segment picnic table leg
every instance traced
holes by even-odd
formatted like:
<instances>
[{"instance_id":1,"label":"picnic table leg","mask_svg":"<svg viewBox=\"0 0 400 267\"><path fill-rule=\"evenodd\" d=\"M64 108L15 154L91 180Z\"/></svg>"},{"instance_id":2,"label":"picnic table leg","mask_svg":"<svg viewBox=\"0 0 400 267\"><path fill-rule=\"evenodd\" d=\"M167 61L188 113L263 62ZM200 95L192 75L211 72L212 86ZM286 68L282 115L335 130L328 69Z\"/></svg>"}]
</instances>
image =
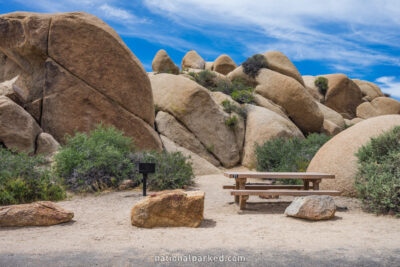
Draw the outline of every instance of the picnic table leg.
<instances>
[{"instance_id":1,"label":"picnic table leg","mask_svg":"<svg viewBox=\"0 0 400 267\"><path fill-rule=\"evenodd\" d=\"M239 180L237 177L235 180L235 189L238 190L239 188ZM234 199L235 203L239 204L239 196L234 196Z\"/></svg>"},{"instance_id":2,"label":"picnic table leg","mask_svg":"<svg viewBox=\"0 0 400 267\"><path fill-rule=\"evenodd\" d=\"M240 210L242 210L246 208L246 201L248 200L249 196L245 196L241 195L240 197L239 195L239 206ZM241 190L245 190L246 180L248 179L244 178L239 178L239 189Z\"/></svg>"},{"instance_id":3,"label":"picnic table leg","mask_svg":"<svg viewBox=\"0 0 400 267\"><path fill-rule=\"evenodd\" d=\"M304 190L309 190L310 182L309 180L303 180L304 188Z\"/></svg>"},{"instance_id":4,"label":"picnic table leg","mask_svg":"<svg viewBox=\"0 0 400 267\"><path fill-rule=\"evenodd\" d=\"M322 181L320 180L314 180L313 183L313 190L319 190L319 183Z\"/></svg>"}]
</instances>

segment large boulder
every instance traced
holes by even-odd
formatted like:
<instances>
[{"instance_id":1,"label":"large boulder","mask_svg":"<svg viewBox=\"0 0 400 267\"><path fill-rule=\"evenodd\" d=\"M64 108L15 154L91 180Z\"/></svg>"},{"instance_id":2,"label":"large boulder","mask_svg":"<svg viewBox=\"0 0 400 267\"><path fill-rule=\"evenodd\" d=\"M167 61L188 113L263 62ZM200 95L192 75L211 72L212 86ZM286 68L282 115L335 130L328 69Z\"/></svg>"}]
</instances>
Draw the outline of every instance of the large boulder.
<instances>
[{"instance_id":1,"label":"large boulder","mask_svg":"<svg viewBox=\"0 0 400 267\"><path fill-rule=\"evenodd\" d=\"M327 75L322 76L328 79L328 89L325 96L325 105L341 114L344 118L349 119L356 117L356 110L357 106L361 104L362 100L362 94L360 88L350 79L346 75L342 74L331 74Z\"/></svg>"},{"instance_id":2,"label":"large boulder","mask_svg":"<svg viewBox=\"0 0 400 267\"><path fill-rule=\"evenodd\" d=\"M271 51L264 53L264 55L265 59L266 57L268 68L272 70L280 73L287 76L291 77L296 80L301 84L304 86L305 85L301 75L293 63L282 53L278 51Z\"/></svg>"},{"instance_id":3,"label":"large boulder","mask_svg":"<svg viewBox=\"0 0 400 267\"><path fill-rule=\"evenodd\" d=\"M235 132L236 142L239 149L240 155L242 155L244 142L245 134L245 119L240 115L236 112L234 110L231 114L231 117L236 116L237 120L237 122L235 126L231 129ZM243 105L241 105L232 99L231 96L225 94L221 92L210 92L211 96L214 101L221 106L221 110L223 110L222 105L223 102L227 100L228 101L233 105L239 108L239 109L243 109Z\"/></svg>"},{"instance_id":4,"label":"large boulder","mask_svg":"<svg viewBox=\"0 0 400 267\"><path fill-rule=\"evenodd\" d=\"M49 133L57 140L63 142L65 133L73 134L75 130L82 132L87 132L95 128L98 123L102 122L106 125L113 125L124 132L124 134L133 138L137 146L141 149L161 149L162 145L158 135L155 131L149 124L102 94L90 86L78 79L56 63L50 59L46 63L48 77L45 90L45 95L43 102L41 124L44 131Z\"/></svg>"},{"instance_id":5,"label":"large boulder","mask_svg":"<svg viewBox=\"0 0 400 267\"><path fill-rule=\"evenodd\" d=\"M162 111L158 111L156 118L156 123L158 132L163 135L167 137L171 140L178 145L187 149L205 159L211 163L216 166L220 165L219 161L210 153L206 149L202 143L196 138L196 136L181 124L170 114ZM163 142L164 146L165 148L165 142Z\"/></svg>"},{"instance_id":6,"label":"large boulder","mask_svg":"<svg viewBox=\"0 0 400 267\"><path fill-rule=\"evenodd\" d=\"M45 156L50 156L56 153L60 147L59 143L53 138L50 134L41 132L37 138L36 145L36 154L47 155Z\"/></svg>"},{"instance_id":7,"label":"large boulder","mask_svg":"<svg viewBox=\"0 0 400 267\"><path fill-rule=\"evenodd\" d=\"M205 62L204 60L196 51L192 50L186 54L182 60L181 65L182 70L185 69L191 68L196 69L205 69Z\"/></svg>"},{"instance_id":8,"label":"large boulder","mask_svg":"<svg viewBox=\"0 0 400 267\"><path fill-rule=\"evenodd\" d=\"M227 55L226 56L225 54L220 56L214 61L213 68L214 71L222 74L225 75L234 70L237 66L235 62Z\"/></svg>"},{"instance_id":9,"label":"large boulder","mask_svg":"<svg viewBox=\"0 0 400 267\"><path fill-rule=\"evenodd\" d=\"M323 125L321 129L321 133L325 134L329 136L333 136L339 133L344 128L340 128L339 126L332 122L328 120L324 120Z\"/></svg>"},{"instance_id":10,"label":"large boulder","mask_svg":"<svg viewBox=\"0 0 400 267\"><path fill-rule=\"evenodd\" d=\"M154 107L150 82L142 65L112 28L96 17L82 12L47 14L17 12L0 16L0 50L20 67L19 77L13 85L13 89L18 95L24 107L37 118L41 118L40 125L58 141L62 141L62 137L67 133L73 134L75 130L84 131L91 131L97 123L111 124L124 131L126 135L132 137L139 148L148 149L161 149L161 142L153 128L154 124Z\"/></svg>"},{"instance_id":11,"label":"large boulder","mask_svg":"<svg viewBox=\"0 0 400 267\"><path fill-rule=\"evenodd\" d=\"M320 172L333 174L337 177L334 179L323 179L320 185L320 188L326 190L337 190L342 192L342 195L349 196L356 196L356 190L354 186L354 178L357 172L357 159L355 155L359 148L367 143L372 137L376 137L384 132L389 130L395 126L400 125L400 115L386 115L368 119L360 122L343 131L334 137L321 147L312 160L307 170L309 172Z\"/></svg>"},{"instance_id":12,"label":"large boulder","mask_svg":"<svg viewBox=\"0 0 400 267\"><path fill-rule=\"evenodd\" d=\"M325 97L324 96L319 90L319 88L315 85L315 81L316 77L309 75L306 75L302 76L305 86L305 87L308 92L313 98L319 102L323 102Z\"/></svg>"},{"instance_id":13,"label":"large boulder","mask_svg":"<svg viewBox=\"0 0 400 267\"><path fill-rule=\"evenodd\" d=\"M254 102L259 106L263 107L272 111L278 114L287 119L289 119L289 117L287 115L285 110L280 106L276 104L270 100L256 93L255 95L254 93Z\"/></svg>"},{"instance_id":14,"label":"large boulder","mask_svg":"<svg viewBox=\"0 0 400 267\"><path fill-rule=\"evenodd\" d=\"M27 112L21 107L13 102L12 100L5 96L0 96L0 140L7 148L17 150L15 151L22 152L33 153L35 150L35 144L37 136L42 132L41 128L39 126L29 113Z\"/></svg>"},{"instance_id":15,"label":"large boulder","mask_svg":"<svg viewBox=\"0 0 400 267\"><path fill-rule=\"evenodd\" d=\"M295 198L291 204L287 207L285 211L285 215L292 217L294 217L311 220L325 220L333 218L335 215L336 210L336 206L333 197L329 196L306 196L304 197L299 197Z\"/></svg>"},{"instance_id":16,"label":"large boulder","mask_svg":"<svg viewBox=\"0 0 400 267\"><path fill-rule=\"evenodd\" d=\"M369 101L371 101L376 98L379 97L383 97L384 95L379 86L371 82L357 79L353 79L353 83L354 81L359 87L362 93L363 98Z\"/></svg>"},{"instance_id":17,"label":"large boulder","mask_svg":"<svg viewBox=\"0 0 400 267\"><path fill-rule=\"evenodd\" d=\"M152 62L152 70L157 73L162 73L179 74L179 67L174 63L165 50L162 49L157 52Z\"/></svg>"},{"instance_id":18,"label":"large boulder","mask_svg":"<svg viewBox=\"0 0 400 267\"><path fill-rule=\"evenodd\" d=\"M244 81L248 84L254 86L258 85L257 84L257 81L252 77L251 77L245 73L244 74L243 66L241 65L235 69L228 74L227 77L228 79L232 81L235 80L240 80Z\"/></svg>"},{"instance_id":19,"label":"large boulder","mask_svg":"<svg viewBox=\"0 0 400 267\"><path fill-rule=\"evenodd\" d=\"M344 129L345 125L345 122L343 116L339 114L339 113L328 107L316 101L317 104L324 117L324 120L327 120L337 125L340 129Z\"/></svg>"},{"instance_id":20,"label":"large boulder","mask_svg":"<svg viewBox=\"0 0 400 267\"><path fill-rule=\"evenodd\" d=\"M135 204L131 211L131 221L132 225L145 228L162 227L198 227L203 219L205 193L200 191L190 191L186 192L182 190L174 190L172 191L163 191L150 195L142 200Z\"/></svg>"},{"instance_id":21,"label":"large boulder","mask_svg":"<svg viewBox=\"0 0 400 267\"><path fill-rule=\"evenodd\" d=\"M160 137L163 143L163 145L166 151L171 152L181 152L184 156L188 158L188 161L192 163L193 172L195 176L214 174L218 174L222 172L212 164L210 162L189 150L185 148L178 145L166 137L162 135Z\"/></svg>"},{"instance_id":22,"label":"large boulder","mask_svg":"<svg viewBox=\"0 0 400 267\"><path fill-rule=\"evenodd\" d=\"M68 222L74 217L74 213L70 211L66 210L51 202L45 201L38 202L27 204L4 206L0 207L0 226L14 227L27 226L48 226Z\"/></svg>"},{"instance_id":23,"label":"large boulder","mask_svg":"<svg viewBox=\"0 0 400 267\"><path fill-rule=\"evenodd\" d=\"M236 165L240 161L239 152L240 150L236 142L235 132L224 123L230 117L224 112L220 108L213 100L210 95L209 91L190 79L180 76L168 74L158 74L156 75L150 75L150 78L153 90L155 104L163 111L168 112L192 132L201 143L226 167L231 167Z\"/></svg>"},{"instance_id":24,"label":"large boulder","mask_svg":"<svg viewBox=\"0 0 400 267\"><path fill-rule=\"evenodd\" d=\"M305 133L312 132L319 132L323 123L323 115L312 97L308 94L303 86L299 82L292 78L271 70L269 69L261 69L256 79L259 84L256 88L255 91L266 98L283 107L291 118L300 129Z\"/></svg>"},{"instance_id":25,"label":"large boulder","mask_svg":"<svg viewBox=\"0 0 400 267\"><path fill-rule=\"evenodd\" d=\"M376 97L370 102L365 102L358 106L357 109L357 117L364 119L368 119L369 118L383 115L396 114L400 114L400 102L394 99L387 97Z\"/></svg>"},{"instance_id":26,"label":"large boulder","mask_svg":"<svg viewBox=\"0 0 400 267\"><path fill-rule=\"evenodd\" d=\"M267 141L278 138L286 138L297 137L302 138L304 137L301 131L297 128L295 124L272 111L262 107L251 105L247 105L247 111L246 130L245 141L242 165L250 168L254 168L256 164L255 148L256 144L263 145Z\"/></svg>"}]
</instances>

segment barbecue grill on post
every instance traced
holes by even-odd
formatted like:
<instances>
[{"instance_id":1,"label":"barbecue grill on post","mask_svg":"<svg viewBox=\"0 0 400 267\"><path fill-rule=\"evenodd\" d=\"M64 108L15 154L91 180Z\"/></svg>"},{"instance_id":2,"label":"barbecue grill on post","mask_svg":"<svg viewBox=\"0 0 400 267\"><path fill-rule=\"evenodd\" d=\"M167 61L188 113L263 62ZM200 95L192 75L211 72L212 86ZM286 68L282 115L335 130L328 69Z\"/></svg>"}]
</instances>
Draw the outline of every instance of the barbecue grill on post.
<instances>
[{"instance_id":1,"label":"barbecue grill on post","mask_svg":"<svg viewBox=\"0 0 400 267\"><path fill-rule=\"evenodd\" d=\"M150 173L154 173L155 171L155 163L139 163L139 173L143 174L143 196L145 196L148 194L146 193L147 187L147 175Z\"/></svg>"}]
</instances>

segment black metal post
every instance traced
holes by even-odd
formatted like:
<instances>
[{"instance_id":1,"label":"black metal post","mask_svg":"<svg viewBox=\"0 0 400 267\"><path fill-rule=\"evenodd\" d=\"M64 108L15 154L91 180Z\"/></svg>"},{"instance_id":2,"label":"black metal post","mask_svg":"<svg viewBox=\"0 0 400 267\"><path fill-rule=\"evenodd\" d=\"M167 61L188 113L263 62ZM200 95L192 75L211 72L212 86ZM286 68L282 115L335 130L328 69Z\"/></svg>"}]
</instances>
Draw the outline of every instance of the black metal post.
<instances>
[{"instance_id":1,"label":"black metal post","mask_svg":"<svg viewBox=\"0 0 400 267\"><path fill-rule=\"evenodd\" d=\"M147 185L147 173L143 173L143 196L144 196L148 195L146 193L147 187L146 189Z\"/></svg>"}]
</instances>

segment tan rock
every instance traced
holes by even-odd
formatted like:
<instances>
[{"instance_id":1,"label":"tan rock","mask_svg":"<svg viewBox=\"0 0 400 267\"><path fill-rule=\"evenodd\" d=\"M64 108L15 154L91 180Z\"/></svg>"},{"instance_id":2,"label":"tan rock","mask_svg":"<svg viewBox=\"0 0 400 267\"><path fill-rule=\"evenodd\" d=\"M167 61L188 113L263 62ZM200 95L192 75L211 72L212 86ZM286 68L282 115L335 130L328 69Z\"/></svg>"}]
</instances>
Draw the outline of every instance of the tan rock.
<instances>
[{"instance_id":1,"label":"tan rock","mask_svg":"<svg viewBox=\"0 0 400 267\"><path fill-rule=\"evenodd\" d=\"M214 66L214 62L206 62L205 65L205 69L208 70L213 71Z\"/></svg>"},{"instance_id":2,"label":"tan rock","mask_svg":"<svg viewBox=\"0 0 400 267\"><path fill-rule=\"evenodd\" d=\"M378 97L383 97L384 95L381 90L380 87L373 83L368 81L365 81L357 79L353 79L353 83L354 81L359 87L362 93L363 97L367 97L365 98L369 100L367 101L371 101L374 99Z\"/></svg>"},{"instance_id":3,"label":"tan rock","mask_svg":"<svg viewBox=\"0 0 400 267\"><path fill-rule=\"evenodd\" d=\"M172 191L162 191L151 195L147 197L135 204L131 211L131 221L132 225L145 228L162 227L198 227L203 219L205 193L200 191L190 191L186 192L181 190L174 190Z\"/></svg>"},{"instance_id":4,"label":"tan rock","mask_svg":"<svg viewBox=\"0 0 400 267\"><path fill-rule=\"evenodd\" d=\"M5 96L10 97L14 92L12 86L18 78L18 76L17 76L13 78L0 83L0 96Z\"/></svg>"},{"instance_id":5,"label":"tan rock","mask_svg":"<svg viewBox=\"0 0 400 267\"><path fill-rule=\"evenodd\" d=\"M342 129L343 131L343 128L341 128L337 125L329 120L326 120L325 118L321 131L321 133L331 136L333 136L341 132Z\"/></svg>"},{"instance_id":6,"label":"tan rock","mask_svg":"<svg viewBox=\"0 0 400 267\"><path fill-rule=\"evenodd\" d=\"M351 119L356 116L356 109L359 104L361 104L362 94L360 88L350 79L346 75L342 74L330 74L328 75L324 75L322 76L328 79L328 89L325 98L325 105L341 114L344 118Z\"/></svg>"},{"instance_id":7,"label":"tan rock","mask_svg":"<svg viewBox=\"0 0 400 267\"><path fill-rule=\"evenodd\" d=\"M221 173L221 171L208 161L200 156L185 148L178 145L166 137L162 135L161 134L161 139L163 143L165 150L169 152L180 152L186 157L188 157L188 161L192 163L193 173L197 176L203 175L216 174Z\"/></svg>"},{"instance_id":8,"label":"tan rock","mask_svg":"<svg viewBox=\"0 0 400 267\"><path fill-rule=\"evenodd\" d=\"M337 125L341 130L344 129L345 125L345 122L343 116L339 114L339 113L328 107L316 101L317 104L320 110L323 114L324 118L324 120L328 120L333 123Z\"/></svg>"},{"instance_id":9,"label":"tan rock","mask_svg":"<svg viewBox=\"0 0 400 267\"><path fill-rule=\"evenodd\" d=\"M257 81L253 78L244 73L243 68L241 65L234 70L230 72L226 77L232 81L236 79L240 79L246 82L250 85L255 86L257 85Z\"/></svg>"},{"instance_id":10,"label":"tan rock","mask_svg":"<svg viewBox=\"0 0 400 267\"><path fill-rule=\"evenodd\" d=\"M82 12L47 14L16 12L0 16L3 31L0 31L0 49L4 55L18 66L18 78L13 85L13 90L17 94L22 106L43 125L59 142L66 133L72 133L76 130L90 130L95 123L102 121L106 124L112 124L133 138L140 148L153 149L161 149L161 142L154 129L154 106L150 82L142 65L113 29L96 17ZM90 99L79 99L90 94ZM51 113L55 113L58 117L51 118ZM81 87L90 88L86 90L80 91Z\"/></svg>"},{"instance_id":11,"label":"tan rock","mask_svg":"<svg viewBox=\"0 0 400 267\"><path fill-rule=\"evenodd\" d=\"M335 216L336 208L333 197L329 196L307 196L303 197L296 197L290 205L286 208L285 213L286 216L301 218L311 220L325 220L333 218Z\"/></svg>"},{"instance_id":12,"label":"tan rock","mask_svg":"<svg viewBox=\"0 0 400 267\"><path fill-rule=\"evenodd\" d=\"M345 120L345 124L348 126L351 126L358 123L362 121L364 121L364 119L359 118L355 118L351 120L345 119L343 120Z\"/></svg>"},{"instance_id":13,"label":"tan rock","mask_svg":"<svg viewBox=\"0 0 400 267\"><path fill-rule=\"evenodd\" d=\"M19 75L21 71L17 64L7 56L3 53L0 50L0 83L5 82L3 81L8 81Z\"/></svg>"},{"instance_id":14,"label":"tan rock","mask_svg":"<svg viewBox=\"0 0 400 267\"><path fill-rule=\"evenodd\" d=\"M47 86L45 89L45 96L43 100L43 107L41 123L43 130L51 135L58 141L63 143L65 134L73 135L76 130L82 132L88 132L92 130L101 122L107 125L113 125L117 128L123 131L125 135L131 137L139 149L150 149L161 150L162 145L158 135L152 127L143 120L114 102L110 100L102 94L77 78L51 60L46 62L48 76Z\"/></svg>"},{"instance_id":15,"label":"tan rock","mask_svg":"<svg viewBox=\"0 0 400 267\"><path fill-rule=\"evenodd\" d=\"M232 112L231 115L227 114L227 116L236 116L237 120L237 124L233 128L232 130L234 131L236 139L237 147L238 145L240 155L242 155L244 142L245 134L245 119L240 115L236 112ZM241 108L244 106L242 106L231 98L232 97L221 92L210 92L210 94L212 98L215 102L221 106L221 110L223 110L222 106L222 102L226 100L231 101L229 102L233 103L231 104Z\"/></svg>"},{"instance_id":16,"label":"tan rock","mask_svg":"<svg viewBox=\"0 0 400 267\"><path fill-rule=\"evenodd\" d=\"M72 12L70 13L58 14L53 17L49 34L48 52L49 56L62 66L67 69L75 76L84 81L89 85L107 97L112 99L125 109L141 118L152 126L154 122L154 108L150 83L142 64L125 44L114 30L105 23L96 17L83 12Z\"/></svg>"},{"instance_id":17,"label":"tan rock","mask_svg":"<svg viewBox=\"0 0 400 267\"><path fill-rule=\"evenodd\" d=\"M19 78L13 83L13 88L19 96L22 103L24 104L35 100L41 98L45 81L44 62L47 56L48 35L51 16L50 14L44 14L24 12L13 12L15 13L4 14L0 16L2 28L7 30L0 31L0 50L6 55L10 65L19 66L14 71L18 72ZM7 70L6 72L10 74Z\"/></svg>"},{"instance_id":18,"label":"tan rock","mask_svg":"<svg viewBox=\"0 0 400 267\"><path fill-rule=\"evenodd\" d=\"M247 113L245 142L242 165L251 168L255 168L256 164L255 148L256 144L263 145L267 141L277 138L286 138L297 137L302 138L304 137L301 131L297 128L295 124L272 111L258 106L251 105L247 105Z\"/></svg>"},{"instance_id":19,"label":"tan rock","mask_svg":"<svg viewBox=\"0 0 400 267\"><path fill-rule=\"evenodd\" d=\"M259 84L255 90L257 93L283 107L294 122L303 132L319 132L323 123L323 115L312 97L308 94L303 86L298 82L292 78L268 69L261 69L256 79Z\"/></svg>"},{"instance_id":20,"label":"tan rock","mask_svg":"<svg viewBox=\"0 0 400 267\"><path fill-rule=\"evenodd\" d=\"M66 210L51 202L45 201L38 202L27 204L4 206L0 207L0 226L16 227L17 226L48 226L68 222L74 217L74 213L70 211Z\"/></svg>"},{"instance_id":21,"label":"tan rock","mask_svg":"<svg viewBox=\"0 0 400 267\"><path fill-rule=\"evenodd\" d=\"M187 149L205 159L215 166L219 166L220 162L211 154L207 151L203 144L196 138L196 136L181 124L170 114L162 111L158 111L156 118L157 129L159 133L165 136L171 140L178 145Z\"/></svg>"},{"instance_id":22,"label":"tan rock","mask_svg":"<svg viewBox=\"0 0 400 267\"><path fill-rule=\"evenodd\" d=\"M304 86L305 85L301 75L293 63L282 53L278 51L270 51L263 54L266 59L268 64L268 68L272 70L280 73L287 76L291 77L296 80L301 84Z\"/></svg>"},{"instance_id":23,"label":"tan rock","mask_svg":"<svg viewBox=\"0 0 400 267\"><path fill-rule=\"evenodd\" d=\"M313 158L307 170L310 172L320 172L333 174L337 177L334 179L323 179L319 189L328 190L337 190L342 192L342 195L349 196L356 196L356 190L354 187L354 178L357 172L357 159L355 155L359 148L367 143L372 137L376 137L384 132L389 130L395 126L400 125L400 115L386 115L368 119L358 123L338 134L325 144L321 148Z\"/></svg>"},{"instance_id":24,"label":"tan rock","mask_svg":"<svg viewBox=\"0 0 400 267\"><path fill-rule=\"evenodd\" d=\"M234 70L237 66L235 62L227 55L224 54L224 55L219 56L215 61L213 65L213 70L224 75L226 75L230 72Z\"/></svg>"},{"instance_id":25,"label":"tan rock","mask_svg":"<svg viewBox=\"0 0 400 267\"><path fill-rule=\"evenodd\" d=\"M152 70L157 73L162 73L179 74L179 67L174 63L165 50L161 49L157 53L154 58L152 64Z\"/></svg>"},{"instance_id":26,"label":"tan rock","mask_svg":"<svg viewBox=\"0 0 400 267\"><path fill-rule=\"evenodd\" d=\"M185 77L167 74L150 75L155 104L159 106L161 110L171 114L195 135L200 142L226 167L231 167L236 165L240 159L239 154L239 149L236 143L236 136L233 130L225 125L225 120L230 117L224 113L211 97L208 90L202 87L195 82Z\"/></svg>"},{"instance_id":27,"label":"tan rock","mask_svg":"<svg viewBox=\"0 0 400 267\"><path fill-rule=\"evenodd\" d=\"M131 189L137 186L138 186L137 182L133 181L135 180L128 179L123 180L120 184L119 183L118 190L126 190Z\"/></svg>"},{"instance_id":28,"label":"tan rock","mask_svg":"<svg viewBox=\"0 0 400 267\"><path fill-rule=\"evenodd\" d=\"M285 110L280 106L276 104L270 100L266 98L265 98L259 94L254 94L254 100L257 105L265 108L270 110L287 119L289 119L289 117L287 115Z\"/></svg>"},{"instance_id":29,"label":"tan rock","mask_svg":"<svg viewBox=\"0 0 400 267\"><path fill-rule=\"evenodd\" d=\"M182 70L185 69L189 68L198 69L205 69L205 62L204 60L196 51L192 50L185 55L181 63L181 66Z\"/></svg>"},{"instance_id":30,"label":"tan rock","mask_svg":"<svg viewBox=\"0 0 400 267\"><path fill-rule=\"evenodd\" d=\"M394 99L387 97L376 97L370 102L365 102L358 106L357 109L357 117L364 119L366 119L377 116L393 114L400 114L400 102Z\"/></svg>"},{"instance_id":31,"label":"tan rock","mask_svg":"<svg viewBox=\"0 0 400 267\"><path fill-rule=\"evenodd\" d=\"M0 96L0 140L6 147L10 149L14 149L19 152L25 152L30 153L35 151L35 141L37 137L42 130L30 114L26 112L23 108L16 104L7 97L5 96Z\"/></svg>"},{"instance_id":32,"label":"tan rock","mask_svg":"<svg viewBox=\"0 0 400 267\"><path fill-rule=\"evenodd\" d=\"M324 100L324 96L320 93L318 88L315 84L315 81L316 77L309 75L304 75L306 76L302 76L305 86L306 89L313 98L319 102L323 102Z\"/></svg>"},{"instance_id":33,"label":"tan rock","mask_svg":"<svg viewBox=\"0 0 400 267\"><path fill-rule=\"evenodd\" d=\"M42 131L37 138L36 143L36 154L48 155L52 155L57 152L60 147L59 143L49 134L47 133L43 133Z\"/></svg>"}]
</instances>

